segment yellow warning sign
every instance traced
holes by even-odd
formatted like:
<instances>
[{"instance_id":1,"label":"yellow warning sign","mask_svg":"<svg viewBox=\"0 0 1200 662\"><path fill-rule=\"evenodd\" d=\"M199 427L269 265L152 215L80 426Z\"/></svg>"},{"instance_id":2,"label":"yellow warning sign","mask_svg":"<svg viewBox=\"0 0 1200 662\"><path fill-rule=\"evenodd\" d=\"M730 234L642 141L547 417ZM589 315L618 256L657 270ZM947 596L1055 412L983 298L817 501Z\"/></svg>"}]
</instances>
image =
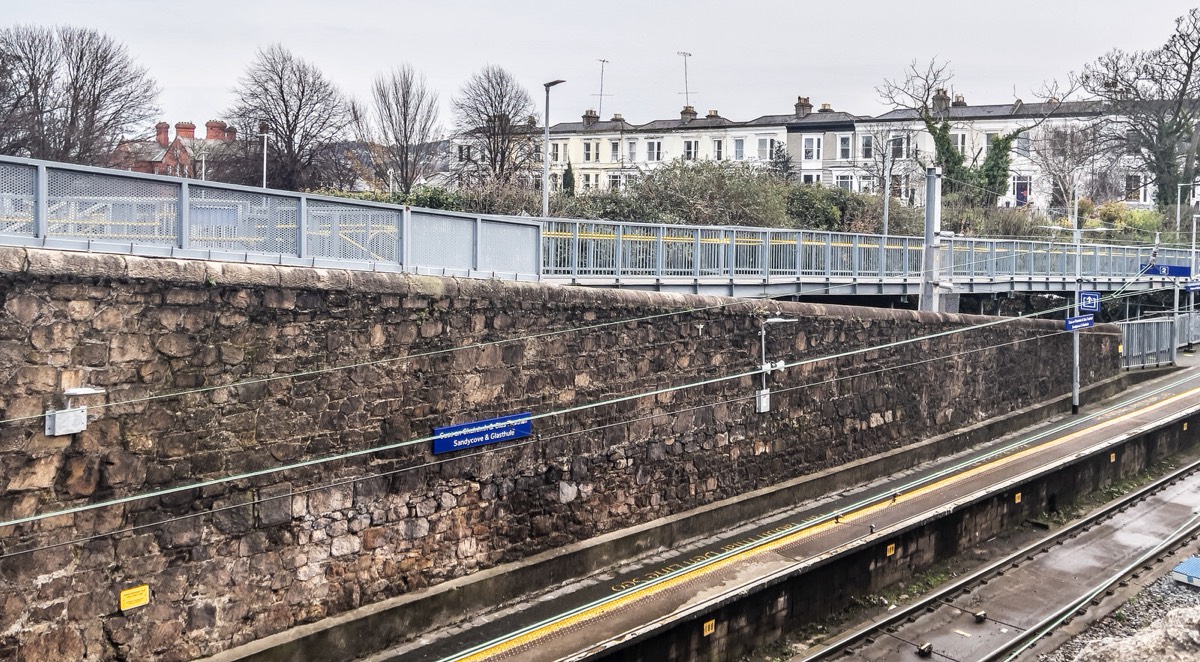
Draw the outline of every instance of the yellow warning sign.
<instances>
[{"instance_id":1,"label":"yellow warning sign","mask_svg":"<svg viewBox=\"0 0 1200 662\"><path fill-rule=\"evenodd\" d=\"M1015 493L1015 497L1014 502L1020 504L1022 499L1022 495L1020 492L1016 492L1018 493Z\"/></svg>"},{"instance_id":2,"label":"yellow warning sign","mask_svg":"<svg viewBox=\"0 0 1200 662\"><path fill-rule=\"evenodd\" d=\"M148 585L145 584L120 591L119 606L120 610L125 611L130 609L147 605L150 600L150 593Z\"/></svg>"},{"instance_id":3,"label":"yellow warning sign","mask_svg":"<svg viewBox=\"0 0 1200 662\"><path fill-rule=\"evenodd\" d=\"M1114 452L1110 453L1110 463L1115 463L1116 461L1116 454L1117 453Z\"/></svg>"},{"instance_id":4,"label":"yellow warning sign","mask_svg":"<svg viewBox=\"0 0 1200 662\"><path fill-rule=\"evenodd\" d=\"M896 549L896 545L893 543L887 545L886 550L886 556L890 557L895 554Z\"/></svg>"},{"instance_id":5,"label":"yellow warning sign","mask_svg":"<svg viewBox=\"0 0 1200 662\"><path fill-rule=\"evenodd\" d=\"M715 631L715 619L707 621L703 625L703 636L708 636L712 635Z\"/></svg>"}]
</instances>

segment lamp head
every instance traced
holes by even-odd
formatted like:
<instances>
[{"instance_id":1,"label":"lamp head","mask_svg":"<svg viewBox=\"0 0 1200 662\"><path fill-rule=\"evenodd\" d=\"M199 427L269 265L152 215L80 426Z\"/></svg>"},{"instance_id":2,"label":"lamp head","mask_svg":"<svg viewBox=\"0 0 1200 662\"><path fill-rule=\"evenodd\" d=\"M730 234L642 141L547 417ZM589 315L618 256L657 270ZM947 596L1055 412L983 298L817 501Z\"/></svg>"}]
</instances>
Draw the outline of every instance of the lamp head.
<instances>
[{"instance_id":1,"label":"lamp head","mask_svg":"<svg viewBox=\"0 0 1200 662\"><path fill-rule=\"evenodd\" d=\"M560 84L565 82L565 80L559 79L544 83L544 87L548 90L552 87Z\"/></svg>"}]
</instances>

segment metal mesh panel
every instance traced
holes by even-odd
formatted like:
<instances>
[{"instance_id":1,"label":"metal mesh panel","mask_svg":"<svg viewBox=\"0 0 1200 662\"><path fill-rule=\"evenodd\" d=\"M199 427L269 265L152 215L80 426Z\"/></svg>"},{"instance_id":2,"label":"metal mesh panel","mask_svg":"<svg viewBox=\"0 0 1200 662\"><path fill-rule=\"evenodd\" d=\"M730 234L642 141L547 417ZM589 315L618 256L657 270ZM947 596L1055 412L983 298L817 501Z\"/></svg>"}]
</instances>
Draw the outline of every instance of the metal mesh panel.
<instances>
[{"instance_id":1,"label":"metal mesh panel","mask_svg":"<svg viewBox=\"0 0 1200 662\"><path fill-rule=\"evenodd\" d=\"M413 211L411 215L411 245L409 251L410 259L414 265L470 270L474 265L474 247L475 219L448 215L436 215L432 213Z\"/></svg>"},{"instance_id":2,"label":"metal mesh panel","mask_svg":"<svg viewBox=\"0 0 1200 662\"><path fill-rule=\"evenodd\" d=\"M370 207L324 201L309 201L308 206L307 226L308 238L308 255L340 259L385 262L397 262L397 236L401 212Z\"/></svg>"},{"instance_id":3,"label":"metal mesh panel","mask_svg":"<svg viewBox=\"0 0 1200 662\"><path fill-rule=\"evenodd\" d=\"M622 273L626 275L654 275L657 271L660 244L658 240L660 227L656 226L646 226L627 224L622 226Z\"/></svg>"},{"instance_id":4,"label":"metal mesh panel","mask_svg":"<svg viewBox=\"0 0 1200 662\"><path fill-rule=\"evenodd\" d=\"M190 224L189 239L191 247L242 252L276 253L294 256L298 254L297 226L298 199L239 191L233 191L192 185L190 189Z\"/></svg>"},{"instance_id":5,"label":"metal mesh panel","mask_svg":"<svg viewBox=\"0 0 1200 662\"><path fill-rule=\"evenodd\" d=\"M479 255L478 269L482 271L532 275L538 273L537 236L538 228L531 226L491 222L484 220L480 226Z\"/></svg>"},{"instance_id":6,"label":"metal mesh panel","mask_svg":"<svg viewBox=\"0 0 1200 662\"><path fill-rule=\"evenodd\" d=\"M179 185L170 183L90 173L48 169L47 232L49 236L157 245L174 245L177 241L176 232Z\"/></svg>"},{"instance_id":7,"label":"metal mesh panel","mask_svg":"<svg viewBox=\"0 0 1200 662\"><path fill-rule=\"evenodd\" d=\"M33 219L34 183L36 168L29 166L0 163L0 234L10 234L32 236L34 232Z\"/></svg>"},{"instance_id":8,"label":"metal mesh panel","mask_svg":"<svg viewBox=\"0 0 1200 662\"><path fill-rule=\"evenodd\" d=\"M693 276L696 269L696 258L699 247L699 232L696 228L661 226L662 276Z\"/></svg>"}]
</instances>

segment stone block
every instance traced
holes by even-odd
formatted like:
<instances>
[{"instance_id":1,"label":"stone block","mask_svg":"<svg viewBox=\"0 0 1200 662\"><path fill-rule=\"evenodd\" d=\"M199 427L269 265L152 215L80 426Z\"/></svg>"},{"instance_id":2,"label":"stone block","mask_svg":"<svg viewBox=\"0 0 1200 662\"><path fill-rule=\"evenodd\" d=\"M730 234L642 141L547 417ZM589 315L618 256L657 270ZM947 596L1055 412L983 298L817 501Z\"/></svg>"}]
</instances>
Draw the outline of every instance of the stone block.
<instances>
[{"instance_id":1,"label":"stone block","mask_svg":"<svg viewBox=\"0 0 1200 662\"><path fill-rule=\"evenodd\" d=\"M259 526L273 526L289 522L293 519L292 488L291 483L283 483L262 488L258 490L258 502L255 506L255 513ZM295 497L303 503L305 497Z\"/></svg>"},{"instance_id":2,"label":"stone block","mask_svg":"<svg viewBox=\"0 0 1200 662\"><path fill-rule=\"evenodd\" d=\"M17 492L43 489L47 489L53 486L62 458L58 456L49 456L29 459L17 472L15 476L9 481L6 488L8 492Z\"/></svg>"},{"instance_id":3,"label":"stone block","mask_svg":"<svg viewBox=\"0 0 1200 662\"><path fill-rule=\"evenodd\" d=\"M331 545L331 554L336 557L352 554L359 552L361 548L361 542L358 536L354 535L345 535L333 538Z\"/></svg>"}]
</instances>

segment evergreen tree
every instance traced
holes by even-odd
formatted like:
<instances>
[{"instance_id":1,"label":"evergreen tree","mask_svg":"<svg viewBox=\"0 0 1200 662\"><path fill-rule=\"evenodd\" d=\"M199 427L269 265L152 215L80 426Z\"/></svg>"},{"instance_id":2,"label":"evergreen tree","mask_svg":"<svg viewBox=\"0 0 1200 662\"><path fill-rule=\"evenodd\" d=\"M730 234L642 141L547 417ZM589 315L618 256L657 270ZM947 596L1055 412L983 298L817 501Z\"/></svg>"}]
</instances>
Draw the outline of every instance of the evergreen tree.
<instances>
[{"instance_id":1,"label":"evergreen tree","mask_svg":"<svg viewBox=\"0 0 1200 662\"><path fill-rule=\"evenodd\" d=\"M574 196L575 188L575 179L571 163L569 160L562 177L562 190L565 195L570 196Z\"/></svg>"}]
</instances>

